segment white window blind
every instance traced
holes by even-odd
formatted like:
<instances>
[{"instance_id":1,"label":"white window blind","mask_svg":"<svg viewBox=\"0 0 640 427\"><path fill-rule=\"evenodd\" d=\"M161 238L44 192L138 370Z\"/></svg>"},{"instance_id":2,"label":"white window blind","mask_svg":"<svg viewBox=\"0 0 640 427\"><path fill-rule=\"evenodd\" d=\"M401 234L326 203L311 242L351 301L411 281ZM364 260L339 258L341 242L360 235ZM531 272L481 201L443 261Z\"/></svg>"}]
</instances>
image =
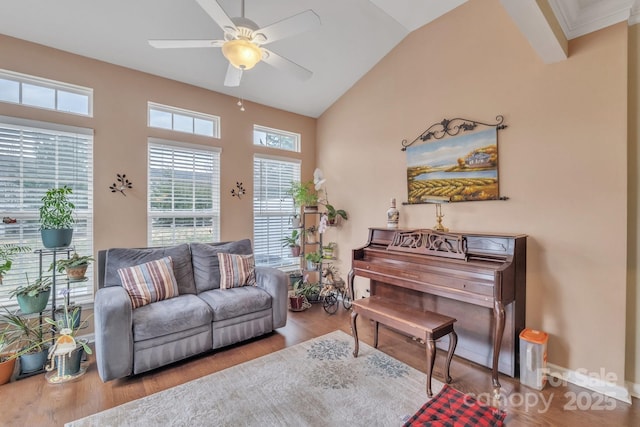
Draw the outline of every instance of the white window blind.
<instances>
[{"instance_id":1,"label":"white window blind","mask_svg":"<svg viewBox=\"0 0 640 427\"><path fill-rule=\"evenodd\" d=\"M34 251L42 248L39 226L39 209L42 197L47 189L67 185L74 191L70 198L75 205L75 221L72 245L80 255L93 255L93 141L92 130L75 128L59 125L23 120L0 116L0 217L16 219L16 223L0 223L0 244L12 243L30 246ZM12 268L6 276L0 289L0 304L12 309L18 307L15 298L9 298L10 292L16 287L26 283L25 272L33 283L40 275L40 259L37 253L26 253L15 256ZM79 304L93 301L93 263L87 273L88 281L70 283L72 301ZM52 272L47 271L53 259L51 254L44 254L42 260L43 276L52 276ZM58 303L61 298L57 296Z\"/></svg>"},{"instance_id":2,"label":"white window blind","mask_svg":"<svg viewBox=\"0 0 640 427\"><path fill-rule=\"evenodd\" d=\"M216 148L204 148L154 139L150 139L148 149L148 245L153 246L163 246L188 242L219 242L220 192L220 150Z\"/></svg>"},{"instance_id":3,"label":"white window blind","mask_svg":"<svg viewBox=\"0 0 640 427\"><path fill-rule=\"evenodd\" d=\"M300 162L296 160L291 160L259 155L254 155L254 252L257 265L277 267L299 266L299 259L292 258L288 247L283 248L281 239L286 235L291 235L291 216L294 212L293 198L286 194L291 185L291 181L300 181Z\"/></svg>"}]
</instances>

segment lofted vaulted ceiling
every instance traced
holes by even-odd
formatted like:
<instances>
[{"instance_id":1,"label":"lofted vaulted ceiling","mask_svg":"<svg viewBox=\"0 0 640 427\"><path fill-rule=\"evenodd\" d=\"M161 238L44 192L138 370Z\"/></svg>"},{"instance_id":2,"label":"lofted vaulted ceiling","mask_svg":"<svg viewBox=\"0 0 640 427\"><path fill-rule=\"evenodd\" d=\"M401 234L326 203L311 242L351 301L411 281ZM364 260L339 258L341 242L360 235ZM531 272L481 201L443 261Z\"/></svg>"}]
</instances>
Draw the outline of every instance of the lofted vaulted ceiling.
<instances>
[{"instance_id":1,"label":"lofted vaulted ceiling","mask_svg":"<svg viewBox=\"0 0 640 427\"><path fill-rule=\"evenodd\" d=\"M66 51L183 82L277 108L313 117L319 116L409 33L463 4L466 0L245 0L245 16L262 27L310 8L321 18L321 27L269 44L270 49L312 71L313 75L309 80L301 81L264 63L258 63L254 69L245 72L239 87L227 87L223 85L228 63L218 48L180 49L154 49L147 43L148 39L222 39L223 32L194 0L121 0L99 1L75 0L0 0L0 33ZM622 21L632 24L640 22L640 0L547 0L500 0L505 8L545 62L562 61L561 39L571 39ZM241 0L217 0L230 17L241 16ZM549 19L561 28L562 35L550 34ZM538 12L545 9L551 10L546 14Z\"/></svg>"}]
</instances>

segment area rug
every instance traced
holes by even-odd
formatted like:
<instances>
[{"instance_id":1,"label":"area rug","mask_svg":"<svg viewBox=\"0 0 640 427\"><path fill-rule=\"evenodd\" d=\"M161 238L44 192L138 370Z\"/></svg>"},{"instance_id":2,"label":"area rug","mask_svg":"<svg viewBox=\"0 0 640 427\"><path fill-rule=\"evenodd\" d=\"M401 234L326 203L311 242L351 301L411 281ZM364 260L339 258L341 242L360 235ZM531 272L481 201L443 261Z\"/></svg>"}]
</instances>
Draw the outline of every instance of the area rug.
<instances>
[{"instance_id":1,"label":"area rug","mask_svg":"<svg viewBox=\"0 0 640 427\"><path fill-rule=\"evenodd\" d=\"M400 426L428 400L425 388L426 375L395 359L361 342L358 358L352 356L354 342L352 337L340 330L331 333L146 397L113 408L67 424L68 427L107 426L357 426ZM432 385L436 393L442 388L443 384L434 379Z\"/></svg>"}]
</instances>

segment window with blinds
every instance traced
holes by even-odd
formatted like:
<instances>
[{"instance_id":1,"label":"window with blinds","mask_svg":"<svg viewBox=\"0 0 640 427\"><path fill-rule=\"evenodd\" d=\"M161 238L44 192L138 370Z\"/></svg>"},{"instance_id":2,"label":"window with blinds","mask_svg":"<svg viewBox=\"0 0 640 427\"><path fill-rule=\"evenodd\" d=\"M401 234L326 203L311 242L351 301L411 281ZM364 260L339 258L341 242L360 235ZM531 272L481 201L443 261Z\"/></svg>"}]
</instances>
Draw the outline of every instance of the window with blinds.
<instances>
[{"instance_id":1,"label":"window with blinds","mask_svg":"<svg viewBox=\"0 0 640 427\"><path fill-rule=\"evenodd\" d=\"M291 257L290 250L287 246L283 248L281 239L286 235L291 235L291 216L295 211L292 197L286 193L291 186L291 181L300 181L300 161L260 155L254 155L254 252L257 265L279 267L299 267L299 259Z\"/></svg>"},{"instance_id":2,"label":"window with blinds","mask_svg":"<svg viewBox=\"0 0 640 427\"><path fill-rule=\"evenodd\" d=\"M148 246L163 246L189 242L219 242L220 205L220 148L205 148L150 138L148 148Z\"/></svg>"},{"instance_id":3,"label":"window with blinds","mask_svg":"<svg viewBox=\"0 0 640 427\"><path fill-rule=\"evenodd\" d=\"M4 220L0 225L0 244L10 244L27 245L34 251L42 248L39 226L39 209L42 197L47 189L67 185L74 191L70 198L75 205L75 221L72 245L80 255L93 255L93 130L83 129L0 116L0 215ZM10 292L18 286L26 284L26 275L31 283L39 278L40 258L36 252L15 255L11 270L6 274L0 287L0 305L12 309L18 307L15 298L9 298ZM88 280L83 282L70 282L72 301L78 304L93 302L93 263L87 274ZM45 253L42 258L43 275L50 276L54 273L48 271L53 257Z\"/></svg>"}]
</instances>

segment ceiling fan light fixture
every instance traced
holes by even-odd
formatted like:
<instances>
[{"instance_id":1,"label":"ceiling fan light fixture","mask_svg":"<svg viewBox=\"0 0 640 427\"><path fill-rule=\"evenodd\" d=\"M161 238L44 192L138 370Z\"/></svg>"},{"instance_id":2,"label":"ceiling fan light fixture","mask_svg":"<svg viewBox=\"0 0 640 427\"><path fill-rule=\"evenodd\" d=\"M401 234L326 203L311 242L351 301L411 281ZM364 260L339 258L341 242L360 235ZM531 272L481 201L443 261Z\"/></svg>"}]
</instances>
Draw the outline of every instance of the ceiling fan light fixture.
<instances>
[{"instance_id":1,"label":"ceiling fan light fixture","mask_svg":"<svg viewBox=\"0 0 640 427\"><path fill-rule=\"evenodd\" d=\"M231 40L224 43L222 47L222 52L226 59L235 67L242 70L248 70L254 67L262 58L262 53L259 47L255 44L243 38Z\"/></svg>"}]
</instances>

